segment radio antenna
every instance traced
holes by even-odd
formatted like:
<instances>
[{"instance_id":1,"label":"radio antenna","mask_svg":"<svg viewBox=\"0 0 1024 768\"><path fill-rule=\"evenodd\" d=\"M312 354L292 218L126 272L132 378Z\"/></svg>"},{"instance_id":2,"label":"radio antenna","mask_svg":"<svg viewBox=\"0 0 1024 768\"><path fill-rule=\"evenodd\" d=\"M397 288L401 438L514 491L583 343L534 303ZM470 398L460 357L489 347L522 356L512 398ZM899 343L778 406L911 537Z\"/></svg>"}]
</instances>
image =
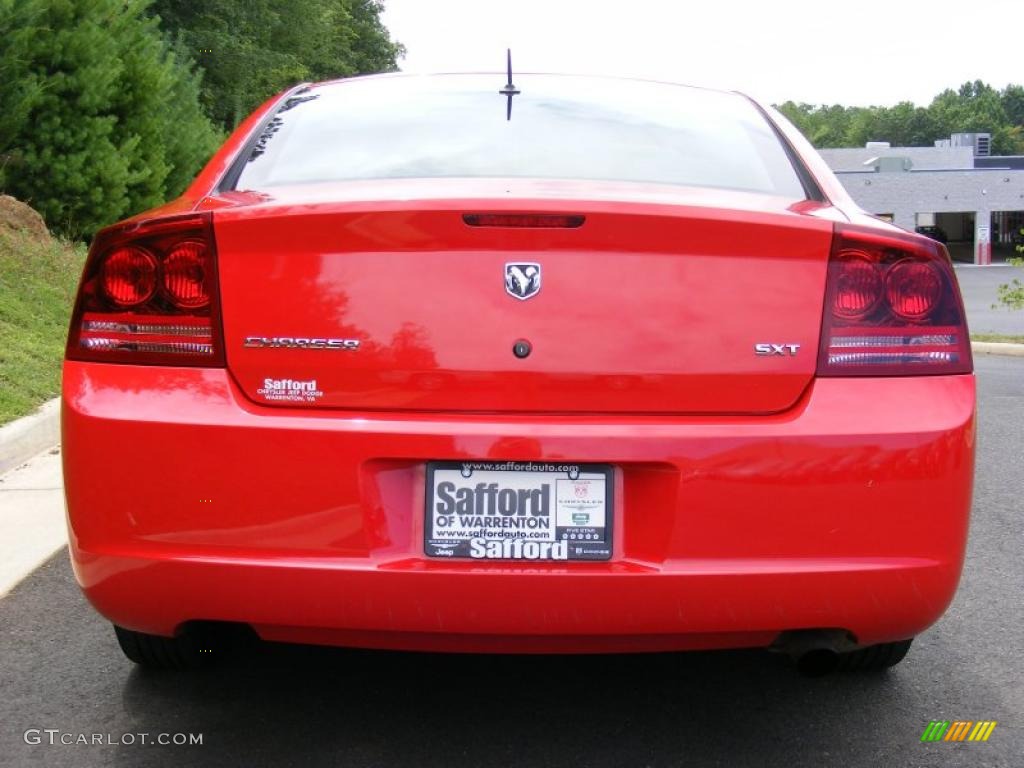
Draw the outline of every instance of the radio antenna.
<instances>
[{"instance_id":1,"label":"radio antenna","mask_svg":"<svg viewBox=\"0 0 1024 768\"><path fill-rule=\"evenodd\" d=\"M515 87L512 81L512 74L511 51L507 48L507 84L503 88L499 90L499 94L503 95L507 97L507 108L506 119L510 122L512 107L512 97L521 93L521 91Z\"/></svg>"}]
</instances>

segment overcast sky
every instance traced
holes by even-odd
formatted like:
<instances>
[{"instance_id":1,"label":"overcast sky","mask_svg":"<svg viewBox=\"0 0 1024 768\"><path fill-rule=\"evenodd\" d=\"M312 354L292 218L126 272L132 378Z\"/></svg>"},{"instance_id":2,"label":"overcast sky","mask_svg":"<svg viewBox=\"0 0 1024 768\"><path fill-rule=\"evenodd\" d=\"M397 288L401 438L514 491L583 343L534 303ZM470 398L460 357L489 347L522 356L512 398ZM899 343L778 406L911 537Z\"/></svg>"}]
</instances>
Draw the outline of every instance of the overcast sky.
<instances>
[{"instance_id":1,"label":"overcast sky","mask_svg":"<svg viewBox=\"0 0 1024 768\"><path fill-rule=\"evenodd\" d=\"M409 50L400 68L407 72L486 71L503 68L505 48L512 47L515 70L625 75L741 90L773 103L788 100L851 105L891 105L903 99L926 105L937 92L979 78L1000 89L1009 82L1024 83L1024 0L907 0L836 2L801 0L704 0L700 2L661 0L386 0L385 25Z\"/></svg>"}]
</instances>

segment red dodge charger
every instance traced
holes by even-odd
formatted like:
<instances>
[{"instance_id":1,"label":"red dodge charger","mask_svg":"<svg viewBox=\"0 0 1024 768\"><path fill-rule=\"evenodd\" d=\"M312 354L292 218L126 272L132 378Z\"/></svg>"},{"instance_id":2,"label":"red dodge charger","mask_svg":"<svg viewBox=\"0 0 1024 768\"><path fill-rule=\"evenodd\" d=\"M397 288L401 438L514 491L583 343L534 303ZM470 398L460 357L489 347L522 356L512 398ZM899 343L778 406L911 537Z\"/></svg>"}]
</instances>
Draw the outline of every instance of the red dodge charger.
<instances>
[{"instance_id":1,"label":"red dodge charger","mask_svg":"<svg viewBox=\"0 0 1024 768\"><path fill-rule=\"evenodd\" d=\"M872 218L859 210L808 143L776 112L740 94L613 78L493 75L381 76L299 86L265 104L240 126L180 199L100 231L91 248L72 321L63 376L64 469L73 564L78 581L133 661L153 665L186 664L219 629L242 629L265 640L459 652L610 652L767 646L791 654L806 672L892 666L943 612L958 586L968 529L975 437L975 380L961 297L944 245Z\"/></svg>"}]
</instances>

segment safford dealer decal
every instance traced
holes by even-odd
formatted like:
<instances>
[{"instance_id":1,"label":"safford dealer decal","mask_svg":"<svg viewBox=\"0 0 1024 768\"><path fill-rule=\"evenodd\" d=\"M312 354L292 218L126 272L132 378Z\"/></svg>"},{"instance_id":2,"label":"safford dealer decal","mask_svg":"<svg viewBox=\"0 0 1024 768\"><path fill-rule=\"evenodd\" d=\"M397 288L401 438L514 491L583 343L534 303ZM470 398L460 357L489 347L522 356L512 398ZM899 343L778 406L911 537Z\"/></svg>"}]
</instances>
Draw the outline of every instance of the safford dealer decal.
<instances>
[{"instance_id":1,"label":"safford dealer decal","mask_svg":"<svg viewBox=\"0 0 1024 768\"><path fill-rule=\"evenodd\" d=\"M278 379L266 377L263 381L263 386L257 389L257 394L269 401L302 402L314 402L323 396L323 392L318 389L317 380L295 380L288 378Z\"/></svg>"}]
</instances>

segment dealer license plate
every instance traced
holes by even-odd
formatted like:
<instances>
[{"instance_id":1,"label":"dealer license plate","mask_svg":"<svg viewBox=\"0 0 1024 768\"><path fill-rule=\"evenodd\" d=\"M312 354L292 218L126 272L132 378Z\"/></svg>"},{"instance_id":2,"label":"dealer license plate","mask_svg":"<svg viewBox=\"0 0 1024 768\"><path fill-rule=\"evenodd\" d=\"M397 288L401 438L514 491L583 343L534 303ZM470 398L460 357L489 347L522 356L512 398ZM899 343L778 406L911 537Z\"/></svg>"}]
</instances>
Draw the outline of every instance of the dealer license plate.
<instances>
[{"instance_id":1,"label":"dealer license plate","mask_svg":"<svg viewBox=\"0 0 1024 768\"><path fill-rule=\"evenodd\" d=\"M457 557L484 560L609 560L612 552L612 468L606 465L533 462L469 462L432 462L427 464L425 531L425 551L428 556L448 558Z\"/></svg>"}]
</instances>

